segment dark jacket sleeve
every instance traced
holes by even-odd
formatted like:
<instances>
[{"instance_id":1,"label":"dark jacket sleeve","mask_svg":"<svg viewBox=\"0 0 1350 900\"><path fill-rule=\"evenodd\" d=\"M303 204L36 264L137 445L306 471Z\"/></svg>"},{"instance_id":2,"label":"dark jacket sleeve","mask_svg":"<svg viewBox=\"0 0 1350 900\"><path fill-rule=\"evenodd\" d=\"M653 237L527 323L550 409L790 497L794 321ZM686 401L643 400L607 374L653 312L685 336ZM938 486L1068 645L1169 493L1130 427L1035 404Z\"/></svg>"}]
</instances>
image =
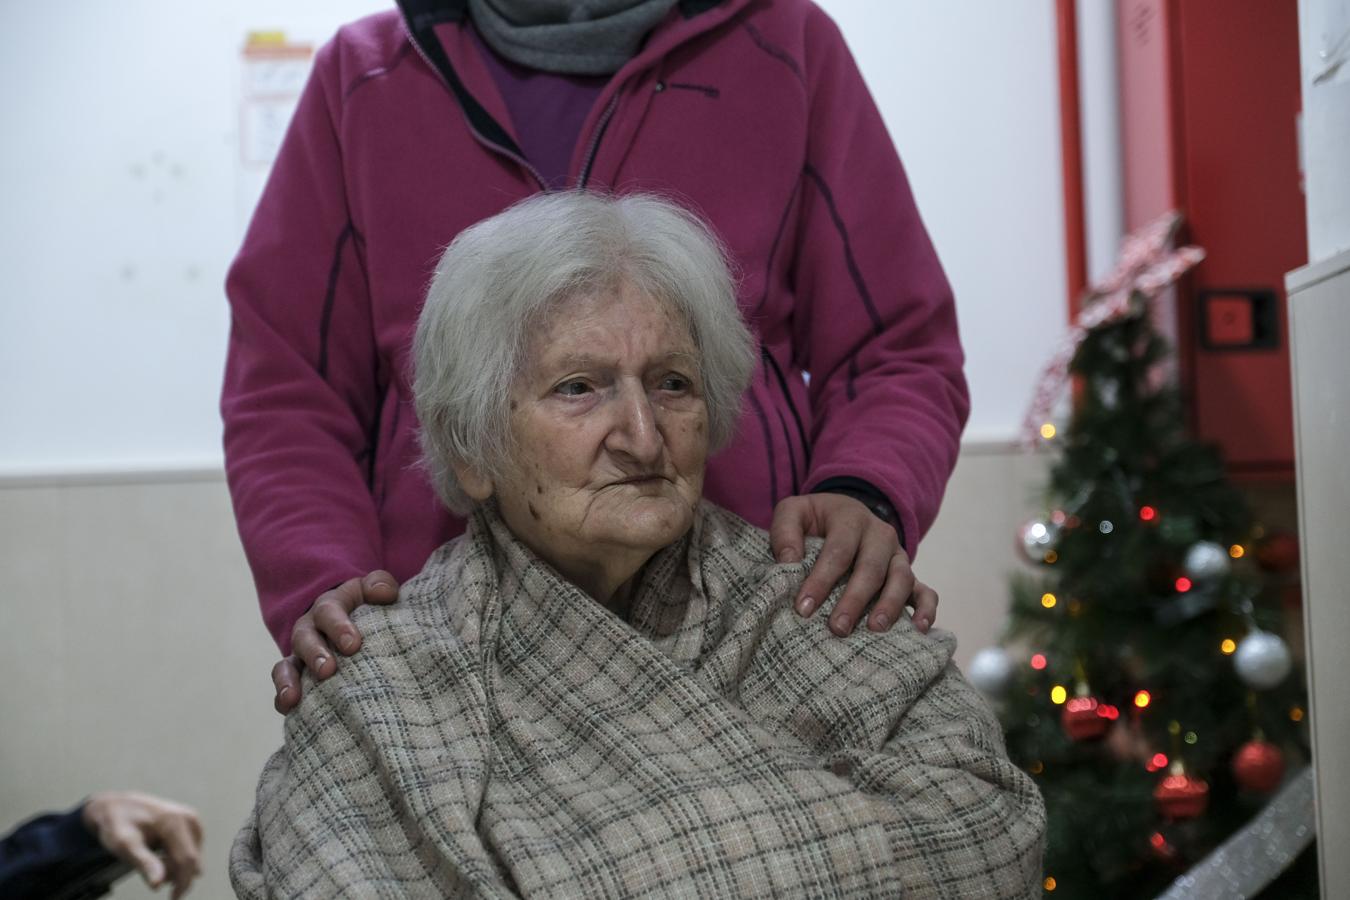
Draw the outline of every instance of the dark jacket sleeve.
<instances>
[{"instance_id":1,"label":"dark jacket sleeve","mask_svg":"<svg viewBox=\"0 0 1350 900\"><path fill-rule=\"evenodd\" d=\"M255 578L264 620L283 652L289 652L291 626L321 592L344 580L384 565L382 543L367 474L379 412L378 365L360 235L349 214L339 142L341 102L337 85L335 44L328 44L320 53L226 286L232 317L222 401L226 469L242 542Z\"/></svg>"},{"instance_id":2,"label":"dark jacket sleeve","mask_svg":"<svg viewBox=\"0 0 1350 900\"><path fill-rule=\"evenodd\" d=\"M969 406L953 297L934 248L919 215L903 167L879 113L835 24L817 9L807 31L805 69L810 97L810 125L793 275L803 307L795 319L796 341L811 377L810 394L814 414L813 457L806 485L808 491L833 478L859 478L882 493L895 509L910 556L935 517L956 457Z\"/></svg>"},{"instance_id":3,"label":"dark jacket sleeve","mask_svg":"<svg viewBox=\"0 0 1350 900\"><path fill-rule=\"evenodd\" d=\"M83 804L65 813L39 815L20 825L0 841L0 896L14 900L46 898L61 890L73 878L77 879L90 870L113 864L116 858L104 849L82 822Z\"/></svg>"}]
</instances>

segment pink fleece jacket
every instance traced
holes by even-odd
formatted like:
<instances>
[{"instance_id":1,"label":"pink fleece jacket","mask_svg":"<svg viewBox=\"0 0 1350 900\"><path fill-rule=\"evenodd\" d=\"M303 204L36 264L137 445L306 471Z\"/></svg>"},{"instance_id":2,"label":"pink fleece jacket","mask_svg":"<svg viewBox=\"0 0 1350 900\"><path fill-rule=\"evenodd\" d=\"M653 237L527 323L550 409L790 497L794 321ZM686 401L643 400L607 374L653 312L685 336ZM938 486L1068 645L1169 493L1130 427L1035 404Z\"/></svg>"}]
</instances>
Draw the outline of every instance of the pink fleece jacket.
<instances>
[{"instance_id":1,"label":"pink fleece jacket","mask_svg":"<svg viewBox=\"0 0 1350 900\"><path fill-rule=\"evenodd\" d=\"M580 187L665 194L705 217L729 248L739 271L739 302L763 349L737 440L710 461L705 494L752 522L767 527L775 502L840 477L859 478L883 493L895 507L910 554L935 517L969 407L952 296L885 127L835 24L808 0L683 0L606 87L583 128L570 166ZM420 467L410 388L410 338L439 251L461 230L541 188L519 149L506 107L470 36L461 0L403 0L402 8L346 25L321 51L227 284L233 319L222 400L227 473L241 536L254 575L265 621L283 652L289 652L291 626L321 592L350 577L383 567L402 581L416 573L434 548L461 531L464 523L440 507Z\"/></svg>"}]
</instances>

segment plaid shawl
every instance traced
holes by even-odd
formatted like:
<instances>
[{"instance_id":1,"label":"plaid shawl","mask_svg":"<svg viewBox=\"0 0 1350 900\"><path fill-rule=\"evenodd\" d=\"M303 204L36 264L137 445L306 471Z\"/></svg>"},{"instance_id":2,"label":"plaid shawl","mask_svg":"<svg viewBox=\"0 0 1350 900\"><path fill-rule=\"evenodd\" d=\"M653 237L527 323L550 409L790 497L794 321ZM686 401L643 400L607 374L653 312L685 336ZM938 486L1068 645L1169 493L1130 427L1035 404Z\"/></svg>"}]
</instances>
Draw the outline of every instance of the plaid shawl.
<instances>
[{"instance_id":1,"label":"plaid shawl","mask_svg":"<svg viewBox=\"0 0 1350 900\"><path fill-rule=\"evenodd\" d=\"M229 866L240 897L1005 897L1038 896L1045 811L1033 782L1007 760L998 723L950 660L956 641L944 631L920 636L905 619L888 632L833 637L822 614L803 621L789 606L810 564L776 565L764 532L705 502L690 533L647 563L626 622L587 596L519 543L490 508L475 514L467 534L438 550L393 606L358 610L364 648L325 683L306 680L304 701L286 720L285 743L262 772L254 812L234 844Z\"/></svg>"}]
</instances>

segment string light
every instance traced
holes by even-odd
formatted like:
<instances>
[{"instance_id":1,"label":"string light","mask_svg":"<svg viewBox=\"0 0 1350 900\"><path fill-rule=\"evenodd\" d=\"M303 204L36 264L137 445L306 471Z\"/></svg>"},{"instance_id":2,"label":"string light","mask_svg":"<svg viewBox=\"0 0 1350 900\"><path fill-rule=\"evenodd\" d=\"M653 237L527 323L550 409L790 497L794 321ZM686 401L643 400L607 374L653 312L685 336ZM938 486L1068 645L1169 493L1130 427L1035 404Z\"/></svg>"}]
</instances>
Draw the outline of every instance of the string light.
<instances>
[{"instance_id":1,"label":"string light","mask_svg":"<svg viewBox=\"0 0 1350 900\"><path fill-rule=\"evenodd\" d=\"M1148 707L1151 701L1151 694L1146 690L1140 690L1135 695L1133 699L1134 705L1138 708L1142 709Z\"/></svg>"},{"instance_id":2,"label":"string light","mask_svg":"<svg viewBox=\"0 0 1350 900\"><path fill-rule=\"evenodd\" d=\"M1184 737L1184 741L1189 745L1195 745L1198 741L1198 735L1193 731L1187 731Z\"/></svg>"},{"instance_id":3,"label":"string light","mask_svg":"<svg viewBox=\"0 0 1350 900\"><path fill-rule=\"evenodd\" d=\"M1057 880L1053 877L1045 877L1043 884L1044 890L1047 892L1052 892L1056 890L1057 886Z\"/></svg>"},{"instance_id":4,"label":"string light","mask_svg":"<svg viewBox=\"0 0 1350 900\"><path fill-rule=\"evenodd\" d=\"M1030 658L1030 664L1033 669L1039 671L1044 670L1047 666L1047 660L1044 654L1036 653Z\"/></svg>"},{"instance_id":5,"label":"string light","mask_svg":"<svg viewBox=\"0 0 1350 900\"><path fill-rule=\"evenodd\" d=\"M1226 638L1222 640L1220 647L1221 651L1224 655L1230 655L1234 653L1236 649L1236 642L1230 638Z\"/></svg>"},{"instance_id":6,"label":"string light","mask_svg":"<svg viewBox=\"0 0 1350 900\"><path fill-rule=\"evenodd\" d=\"M1053 564L1058 560L1058 555L1056 551L1051 550L1046 552L1043 558L1045 563L1049 564Z\"/></svg>"},{"instance_id":7,"label":"string light","mask_svg":"<svg viewBox=\"0 0 1350 900\"><path fill-rule=\"evenodd\" d=\"M1290 719L1295 722L1300 722L1304 717L1304 710L1299 706L1295 706L1290 709L1289 716Z\"/></svg>"},{"instance_id":8,"label":"string light","mask_svg":"<svg viewBox=\"0 0 1350 900\"><path fill-rule=\"evenodd\" d=\"M1192 581L1188 578L1184 576L1176 578L1175 585L1176 591L1180 593L1188 592L1192 587Z\"/></svg>"},{"instance_id":9,"label":"string light","mask_svg":"<svg viewBox=\"0 0 1350 900\"><path fill-rule=\"evenodd\" d=\"M1165 754L1158 752L1153 755L1146 766L1147 771L1154 772L1166 768L1169 762L1168 758Z\"/></svg>"},{"instance_id":10,"label":"string light","mask_svg":"<svg viewBox=\"0 0 1350 900\"><path fill-rule=\"evenodd\" d=\"M1157 517L1157 510L1151 506L1145 505L1139 509L1139 518L1145 522L1151 522Z\"/></svg>"},{"instance_id":11,"label":"string light","mask_svg":"<svg viewBox=\"0 0 1350 900\"><path fill-rule=\"evenodd\" d=\"M1057 705L1063 704L1067 698L1067 689L1062 685L1055 685L1051 691L1051 698L1053 703Z\"/></svg>"},{"instance_id":12,"label":"string light","mask_svg":"<svg viewBox=\"0 0 1350 900\"><path fill-rule=\"evenodd\" d=\"M1057 603L1057 598L1052 592L1042 594L1041 601L1042 606L1047 609L1051 609L1055 607Z\"/></svg>"},{"instance_id":13,"label":"string light","mask_svg":"<svg viewBox=\"0 0 1350 900\"><path fill-rule=\"evenodd\" d=\"M1039 760L1035 760L1029 768L1030 774L1037 775L1043 773L1044 769L1044 764Z\"/></svg>"},{"instance_id":14,"label":"string light","mask_svg":"<svg viewBox=\"0 0 1350 900\"><path fill-rule=\"evenodd\" d=\"M1232 559L1241 559L1245 554L1245 548L1239 544L1233 544L1229 549L1229 554Z\"/></svg>"},{"instance_id":15,"label":"string light","mask_svg":"<svg viewBox=\"0 0 1350 900\"><path fill-rule=\"evenodd\" d=\"M1101 520L1098 526L1099 532L1104 535L1108 535L1112 533L1114 529L1113 523L1109 520Z\"/></svg>"},{"instance_id":16,"label":"string light","mask_svg":"<svg viewBox=\"0 0 1350 900\"><path fill-rule=\"evenodd\" d=\"M1159 832L1154 832L1150 838L1150 842L1155 849L1163 850L1167 845L1166 837Z\"/></svg>"},{"instance_id":17,"label":"string light","mask_svg":"<svg viewBox=\"0 0 1350 900\"><path fill-rule=\"evenodd\" d=\"M1040 427L1040 434L1046 441L1054 438L1057 432L1055 425L1047 422Z\"/></svg>"}]
</instances>

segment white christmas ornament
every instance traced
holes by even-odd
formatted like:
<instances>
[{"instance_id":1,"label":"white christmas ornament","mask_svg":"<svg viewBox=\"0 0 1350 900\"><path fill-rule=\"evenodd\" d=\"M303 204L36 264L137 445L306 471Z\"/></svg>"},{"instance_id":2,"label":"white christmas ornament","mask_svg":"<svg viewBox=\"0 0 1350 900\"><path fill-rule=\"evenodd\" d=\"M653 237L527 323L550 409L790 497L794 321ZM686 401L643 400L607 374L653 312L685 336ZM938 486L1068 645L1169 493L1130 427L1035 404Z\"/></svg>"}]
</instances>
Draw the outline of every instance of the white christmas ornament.
<instances>
[{"instance_id":1,"label":"white christmas ornament","mask_svg":"<svg viewBox=\"0 0 1350 900\"><path fill-rule=\"evenodd\" d=\"M1210 581L1220 578L1228 573L1230 566L1228 551L1216 542L1201 541L1192 545L1186 553L1183 564L1184 570L1196 582Z\"/></svg>"},{"instance_id":2,"label":"white christmas ornament","mask_svg":"<svg viewBox=\"0 0 1350 900\"><path fill-rule=\"evenodd\" d=\"M967 673L968 680L986 695L995 696L1002 694L1007 688L1012 677L1013 663L1008 653L1000 647L986 647L977 652L972 660Z\"/></svg>"},{"instance_id":3,"label":"white christmas ornament","mask_svg":"<svg viewBox=\"0 0 1350 900\"><path fill-rule=\"evenodd\" d=\"M1272 633L1255 630L1240 642L1234 655L1234 664L1238 674L1245 683L1254 688L1263 689L1273 688L1286 678L1292 667L1290 652L1284 641Z\"/></svg>"}]
</instances>

